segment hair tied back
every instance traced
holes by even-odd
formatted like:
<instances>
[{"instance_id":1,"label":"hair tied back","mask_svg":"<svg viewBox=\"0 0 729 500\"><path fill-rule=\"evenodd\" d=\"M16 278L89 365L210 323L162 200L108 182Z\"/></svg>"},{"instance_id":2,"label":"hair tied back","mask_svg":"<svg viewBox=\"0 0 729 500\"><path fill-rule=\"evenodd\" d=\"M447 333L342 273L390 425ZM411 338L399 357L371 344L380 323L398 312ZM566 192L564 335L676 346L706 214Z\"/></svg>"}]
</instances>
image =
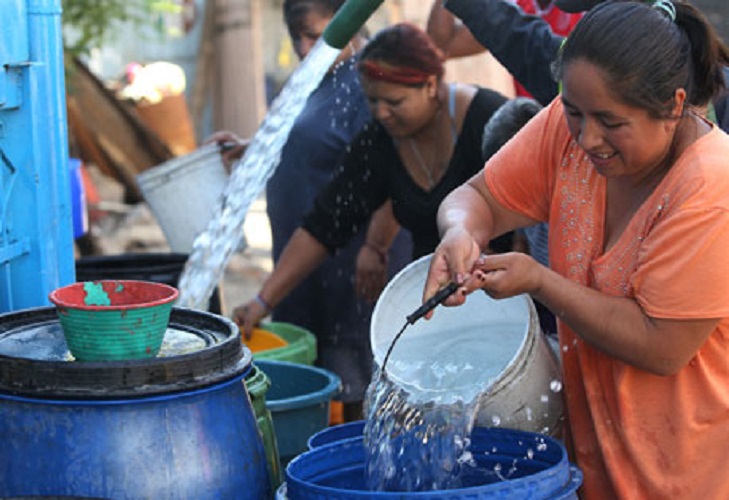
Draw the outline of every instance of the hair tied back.
<instances>
[{"instance_id":1,"label":"hair tied back","mask_svg":"<svg viewBox=\"0 0 729 500\"><path fill-rule=\"evenodd\" d=\"M671 21L676 22L676 8L671 0L655 0L652 6L655 9L663 12L669 17Z\"/></svg>"}]
</instances>

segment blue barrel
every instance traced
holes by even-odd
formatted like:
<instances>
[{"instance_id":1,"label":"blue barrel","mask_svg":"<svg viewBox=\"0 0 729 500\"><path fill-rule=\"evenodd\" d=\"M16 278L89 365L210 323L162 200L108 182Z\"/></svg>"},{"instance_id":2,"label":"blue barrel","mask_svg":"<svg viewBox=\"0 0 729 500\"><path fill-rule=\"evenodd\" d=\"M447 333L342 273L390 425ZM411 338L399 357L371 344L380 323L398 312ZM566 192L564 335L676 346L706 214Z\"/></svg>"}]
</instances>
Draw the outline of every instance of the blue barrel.
<instances>
[{"instance_id":1,"label":"blue barrel","mask_svg":"<svg viewBox=\"0 0 729 500\"><path fill-rule=\"evenodd\" d=\"M348 438L322 445L300 455L290 462L286 470L286 485L278 491L277 498L291 500L313 499L344 500L381 498L386 499L450 499L454 500L499 499L521 499L542 500L577 499L577 490L582 482L582 472L569 462L565 447L558 441L545 435L517 430L494 428L475 428L472 435L470 449L477 466L463 478L464 487L458 489L423 492L373 492L367 488L365 474L365 449L362 438Z\"/></svg>"},{"instance_id":2,"label":"blue barrel","mask_svg":"<svg viewBox=\"0 0 729 500\"><path fill-rule=\"evenodd\" d=\"M0 315L0 443L0 497L39 496L59 497L201 499L239 498L266 499L272 495L263 443L243 379L252 364L251 352L241 346L237 326L225 318L204 312L174 308L159 357L153 359L91 363L72 361L54 308L41 308Z\"/></svg>"},{"instance_id":3,"label":"blue barrel","mask_svg":"<svg viewBox=\"0 0 729 500\"><path fill-rule=\"evenodd\" d=\"M335 374L322 368L290 362L269 360L256 360L255 365L264 372L271 381L271 385L266 394L266 406L271 413L282 469L294 457L308 449L307 441L310 437L328 426L329 422L329 409L331 400L341 392L341 379Z\"/></svg>"}]
</instances>

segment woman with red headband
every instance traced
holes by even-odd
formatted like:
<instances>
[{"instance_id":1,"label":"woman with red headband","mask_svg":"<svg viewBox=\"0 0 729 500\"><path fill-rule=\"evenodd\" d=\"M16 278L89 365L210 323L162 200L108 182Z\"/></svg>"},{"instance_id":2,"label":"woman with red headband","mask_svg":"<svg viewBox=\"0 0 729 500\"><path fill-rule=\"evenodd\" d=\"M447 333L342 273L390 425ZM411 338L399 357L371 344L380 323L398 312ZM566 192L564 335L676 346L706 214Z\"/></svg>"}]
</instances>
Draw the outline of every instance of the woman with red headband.
<instances>
[{"instance_id":1,"label":"woman with red headband","mask_svg":"<svg viewBox=\"0 0 729 500\"><path fill-rule=\"evenodd\" d=\"M381 30L362 50L358 66L361 81L373 118L352 141L333 179L317 197L313 209L290 239L275 268L255 299L235 309L233 318L248 331L287 295L303 279L331 254L346 244L366 224L373 212L391 200L394 217L402 227L410 231L413 242L413 258L433 252L439 241L436 220L437 207L447 194L468 179L483 166L481 143L484 125L506 99L496 92L461 84L449 84L444 81L443 55L422 29L404 22ZM364 247L385 259L392 235L369 234Z\"/></svg>"}]
</instances>

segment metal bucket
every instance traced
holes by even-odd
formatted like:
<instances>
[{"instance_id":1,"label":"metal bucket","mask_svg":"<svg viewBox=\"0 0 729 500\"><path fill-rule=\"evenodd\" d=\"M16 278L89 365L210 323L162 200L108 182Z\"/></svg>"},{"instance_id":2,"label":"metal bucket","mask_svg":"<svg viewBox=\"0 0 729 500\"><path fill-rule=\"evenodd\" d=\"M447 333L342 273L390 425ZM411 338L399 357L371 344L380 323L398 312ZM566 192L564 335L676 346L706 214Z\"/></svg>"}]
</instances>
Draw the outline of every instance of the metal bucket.
<instances>
[{"instance_id":1,"label":"metal bucket","mask_svg":"<svg viewBox=\"0 0 729 500\"><path fill-rule=\"evenodd\" d=\"M426 399L480 400L476 425L501 427L553 435L560 435L563 410L559 361L541 330L534 305L530 297L525 295L499 300L492 299L484 293L476 292L468 297L465 304L459 307L437 307L431 320L421 320L410 326L394 346L386 367L387 377L410 392ZM431 256L426 256L407 266L389 282L376 304L371 324L371 343L376 363L380 366L390 345L406 319L422 302L422 294ZM444 357L449 361L448 375L435 379L423 375L431 366L445 362ZM411 369L414 363L421 365L421 371Z\"/></svg>"},{"instance_id":2,"label":"metal bucket","mask_svg":"<svg viewBox=\"0 0 729 500\"><path fill-rule=\"evenodd\" d=\"M157 359L87 363L71 361L55 308L41 308L0 315L0 468L0 497L27 496L71 496L113 498L194 498L204 499L235 498L244 490L248 499L269 499L273 491L268 476L265 451L243 378L251 367L252 353L241 346L237 325L222 317L198 311L173 308L163 344Z\"/></svg>"}]
</instances>

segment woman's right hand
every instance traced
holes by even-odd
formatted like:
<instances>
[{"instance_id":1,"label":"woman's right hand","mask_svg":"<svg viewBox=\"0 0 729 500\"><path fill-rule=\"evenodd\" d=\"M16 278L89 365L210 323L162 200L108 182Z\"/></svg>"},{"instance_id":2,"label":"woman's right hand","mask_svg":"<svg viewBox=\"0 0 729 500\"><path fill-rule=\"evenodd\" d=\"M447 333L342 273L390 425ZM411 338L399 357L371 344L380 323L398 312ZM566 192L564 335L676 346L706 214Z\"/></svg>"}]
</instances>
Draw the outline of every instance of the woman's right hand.
<instances>
[{"instance_id":1,"label":"woman's right hand","mask_svg":"<svg viewBox=\"0 0 729 500\"><path fill-rule=\"evenodd\" d=\"M467 295L480 287L480 282L473 277L472 272L477 265L482 254L481 249L470 233L463 229L455 228L447 231L443 236L431 259L430 265L423 294L423 303L439 290L453 281L461 288L443 303L448 306L454 306L463 304ZM428 319L432 316L432 311L424 317Z\"/></svg>"},{"instance_id":2,"label":"woman's right hand","mask_svg":"<svg viewBox=\"0 0 729 500\"><path fill-rule=\"evenodd\" d=\"M233 311L232 319L240 327L245 339L250 340L254 328L259 324L261 320L269 314L269 312L260 302L254 299L235 308Z\"/></svg>"},{"instance_id":3,"label":"woman's right hand","mask_svg":"<svg viewBox=\"0 0 729 500\"><path fill-rule=\"evenodd\" d=\"M221 155L226 169L230 172L234 163L240 159L243 155L250 142L249 140L243 139L232 132L228 131L219 131L214 133L204 140L202 144L218 143L221 147Z\"/></svg>"}]
</instances>

